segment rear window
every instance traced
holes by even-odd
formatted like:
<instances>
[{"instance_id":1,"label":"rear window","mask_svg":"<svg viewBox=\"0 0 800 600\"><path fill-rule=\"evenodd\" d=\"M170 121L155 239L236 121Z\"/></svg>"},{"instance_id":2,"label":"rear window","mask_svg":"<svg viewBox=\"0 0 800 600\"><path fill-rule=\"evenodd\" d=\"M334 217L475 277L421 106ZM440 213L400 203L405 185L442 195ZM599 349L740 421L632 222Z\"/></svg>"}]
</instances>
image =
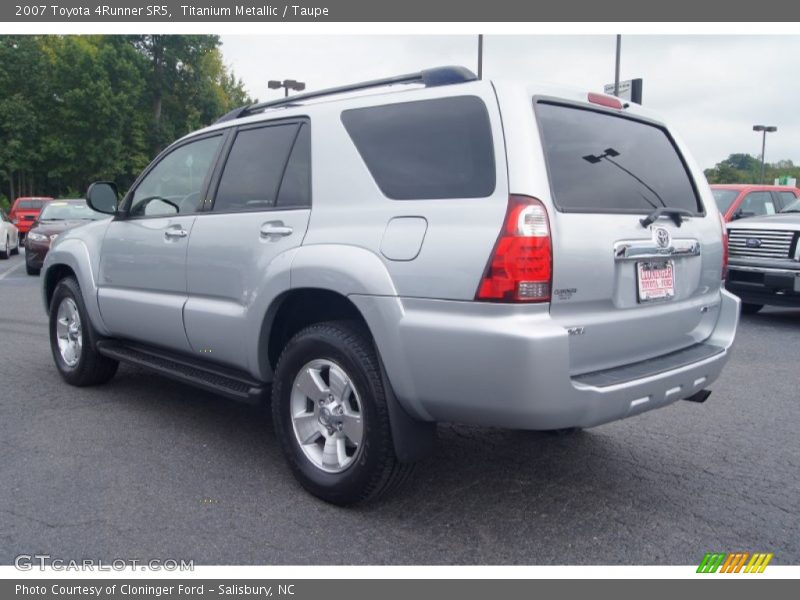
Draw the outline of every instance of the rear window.
<instances>
[{"instance_id":1,"label":"rear window","mask_svg":"<svg viewBox=\"0 0 800 600\"><path fill-rule=\"evenodd\" d=\"M735 190L717 189L711 189L717 206L720 213L725 214L728 210L739 194L739 191Z\"/></svg>"},{"instance_id":2,"label":"rear window","mask_svg":"<svg viewBox=\"0 0 800 600\"><path fill-rule=\"evenodd\" d=\"M22 200L17 203L16 210L38 210L42 208L46 201L40 200Z\"/></svg>"},{"instance_id":3,"label":"rear window","mask_svg":"<svg viewBox=\"0 0 800 600\"><path fill-rule=\"evenodd\" d=\"M555 204L560 210L580 212L648 212L659 207L682 208L698 214L702 209L687 170L671 139L662 128L641 121L592 110L539 102L536 109L542 137Z\"/></svg>"},{"instance_id":4,"label":"rear window","mask_svg":"<svg viewBox=\"0 0 800 600\"><path fill-rule=\"evenodd\" d=\"M397 200L487 197L495 190L495 161L490 121L486 106L480 98L472 96L461 96L347 110L342 113L343 123L371 174L384 195Z\"/></svg>"}]
</instances>

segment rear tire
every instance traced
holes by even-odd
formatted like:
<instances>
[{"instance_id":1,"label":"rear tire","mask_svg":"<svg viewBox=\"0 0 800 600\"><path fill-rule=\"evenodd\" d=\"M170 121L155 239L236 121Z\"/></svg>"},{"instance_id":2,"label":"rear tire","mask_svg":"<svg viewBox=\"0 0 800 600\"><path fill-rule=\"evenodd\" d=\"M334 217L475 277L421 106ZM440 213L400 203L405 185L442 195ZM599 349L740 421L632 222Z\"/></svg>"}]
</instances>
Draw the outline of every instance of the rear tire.
<instances>
[{"instance_id":1,"label":"rear tire","mask_svg":"<svg viewBox=\"0 0 800 600\"><path fill-rule=\"evenodd\" d=\"M294 476L307 491L325 501L342 506L372 501L394 489L405 481L413 469L413 464L400 463L395 455L385 391L380 372L378 357L368 333L357 322L337 321L312 325L295 335L284 348L276 367L272 393L272 412L277 438Z\"/></svg>"},{"instance_id":2,"label":"rear tire","mask_svg":"<svg viewBox=\"0 0 800 600\"><path fill-rule=\"evenodd\" d=\"M19 238L18 238L16 247L10 251L10 254L13 255L19 255L20 251L20 245Z\"/></svg>"},{"instance_id":3,"label":"rear tire","mask_svg":"<svg viewBox=\"0 0 800 600\"><path fill-rule=\"evenodd\" d=\"M115 375L118 367L118 362L101 355L95 350L95 344L98 337L89 320L78 282L72 277L66 277L57 283L50 305L49 329L51 350L57 369L64 380L72 385L81 387L105 383Z\"/></svg>"},{"instance_id":4,"label":"rear tire","mask_svg":"<svg viewBox=\"0 0 800 600\"><path fill-rule=\"evenodd\" d=\"M741 305L741 312L744 314L756 314L762 309L764 305L760 304L744 303L744 301Z\"/></svg>"},{"instance_id":5,"label":"rear tire","mask_svg":"<svg viewBox=\"0 0 800 600\"><path fill-rule=\"evenodd\" d=\"M0 246L0 259L8 259L10 255L10 243L7 237L4 241L2 246Z\"/></svg>"},{"instance_id":6,"label":"rear tire","mask_svg":"<svg viewBox=\"0 0 800 600\"><path fill-rule=\"evenodd\" d=\"M38 276L40 273L40 269L32 267L26 262L26 273L29 275L34 276Z\"/></svg>"}]
</instances>

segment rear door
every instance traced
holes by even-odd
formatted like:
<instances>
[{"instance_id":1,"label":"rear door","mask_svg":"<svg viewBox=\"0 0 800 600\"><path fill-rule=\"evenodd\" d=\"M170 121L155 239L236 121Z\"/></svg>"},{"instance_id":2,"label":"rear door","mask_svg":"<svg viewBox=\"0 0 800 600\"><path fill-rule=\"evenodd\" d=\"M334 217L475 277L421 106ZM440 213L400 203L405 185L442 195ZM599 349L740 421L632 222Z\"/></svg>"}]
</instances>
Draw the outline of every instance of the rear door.
<instances>
[{"instance_id":1,"label":"rear door","mask_svg":"<svg viewBox=\"0 0 800 600\"><path fill-rule=\"evenodd\" d=\"M193 351L211 360L244 369L249 367L246 342L261 325L263 311L251 310L255 302L264 300L270 293L263 288L270 284L288 287L288 282L276 281L272 273L281 256L302 243L309 220L311 199L311 139L310 124L307 120L287 119L241 127L236 131L219 175L215 176L206 210L198 215L189 240L187 265L188 299L184 312L185 329Z\"/></svg>"},{"instance_id":2,"label":"rear door","mask_svg":"<svg viewBox=\"0 0 800 600\"><path fill-rule=\"evenodd\" d=\"M582 373L628 364L687 347L708 337L715 321L721 278L721 225L715 210L708 216L697 189L677 145L665 129L656 123L589 106L540 101L535 106L555 210L550 215L553 239L553 289L550 315L570 330L571 372ZM688 216L678 223L665 216L645 225L641 220L658 208L683 209Z\"/></svg>"}]
</instances>

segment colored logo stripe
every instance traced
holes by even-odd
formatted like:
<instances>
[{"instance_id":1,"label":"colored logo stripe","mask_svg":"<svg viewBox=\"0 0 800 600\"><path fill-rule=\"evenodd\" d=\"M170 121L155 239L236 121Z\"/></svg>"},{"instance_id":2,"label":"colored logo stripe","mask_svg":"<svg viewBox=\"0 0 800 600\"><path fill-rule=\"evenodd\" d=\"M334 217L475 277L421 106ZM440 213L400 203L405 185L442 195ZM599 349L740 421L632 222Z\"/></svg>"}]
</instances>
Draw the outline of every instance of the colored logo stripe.
<instances>
[{"instance_id":1,"label":"colored logo stripe","mask_svg":"<svg viewBox=\"0 0 800 600\"><path fill-rule=\"evenodd\" d=\"M763 573L773 556L773 553L756 553L738 552L736 553L706 553L706 554L695 572L700 573L715 573L718 571L721 573ZM744 565L748 559L750 559L746 566Z\"/></svg>"}]
</instances>

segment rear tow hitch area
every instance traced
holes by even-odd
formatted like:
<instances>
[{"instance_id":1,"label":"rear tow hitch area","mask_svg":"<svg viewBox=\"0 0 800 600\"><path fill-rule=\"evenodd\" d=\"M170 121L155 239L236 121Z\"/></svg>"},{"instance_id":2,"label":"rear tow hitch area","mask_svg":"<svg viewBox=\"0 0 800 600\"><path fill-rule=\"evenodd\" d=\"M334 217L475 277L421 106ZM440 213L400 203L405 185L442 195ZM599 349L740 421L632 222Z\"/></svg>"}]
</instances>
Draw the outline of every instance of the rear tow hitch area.
<instances>
[{"instance_id":1,"label":"rear tow hitch area","mask_svg":"<svg viewBox=\"0 0 800 600\"><path fill-rule=\"evenodd\" d=\"M684 399L684 400L692 402L701 403L705 402L711 394L711 390L704 389Z\"/></svg>"}]
</instances>

